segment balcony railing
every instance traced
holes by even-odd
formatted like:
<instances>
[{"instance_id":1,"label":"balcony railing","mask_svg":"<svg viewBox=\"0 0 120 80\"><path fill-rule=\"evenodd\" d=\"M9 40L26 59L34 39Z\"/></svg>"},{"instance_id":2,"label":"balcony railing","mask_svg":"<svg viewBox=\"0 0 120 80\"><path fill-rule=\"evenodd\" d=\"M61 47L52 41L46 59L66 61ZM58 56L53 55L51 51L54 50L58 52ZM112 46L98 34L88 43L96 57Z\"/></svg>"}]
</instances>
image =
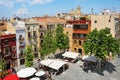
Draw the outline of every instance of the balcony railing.
<instances>
[{"instance_id":1,"label":"balcony railing","mask_svg":"<svg viewBox=\"0 0 120 80\"><path fill-rule=\"evenodd\" d=\"M19 58L21 58L25 57L24 53L20 53L19 56Z\"/></svg>"},{"instance_id":2,"label":"balcony railing","mask_svg":"<svg viewBox=\"0 0 120 80\"><path fill-rule=\"evenodd\" d=\"M42 32L46 32L46 28L40 28L39 31Z\"/></svg>"},{"instance_id":3,"label":"balcony railing","mask_svg":"<svg viewBox=\"0 0 120 80\"><path fill-rule=\"evenodd\" d=\"M20 42L24 41L24 38L19 38L19 42Z\"/></svg>"}]
</instances>

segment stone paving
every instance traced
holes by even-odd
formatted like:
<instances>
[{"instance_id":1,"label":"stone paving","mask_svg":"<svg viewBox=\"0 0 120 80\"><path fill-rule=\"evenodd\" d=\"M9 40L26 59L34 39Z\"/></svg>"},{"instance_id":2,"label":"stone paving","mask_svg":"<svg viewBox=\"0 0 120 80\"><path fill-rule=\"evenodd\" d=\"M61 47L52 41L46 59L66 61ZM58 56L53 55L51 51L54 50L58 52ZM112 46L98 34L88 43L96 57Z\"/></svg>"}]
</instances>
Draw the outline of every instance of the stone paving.
<instances>
[{"instance_id":1,"label":"stone paving","mask_svg":"<svg viewBox=\"0 0 120 80\"><path fill-rule=\"evenodd\" d=\"M111 63L107 64L107 66L105 70L103 71L103 75L101 75L95 72L88 71L88 73L82 70L82 68L80 66L80 61L76 63L67 63L69 64L69 68L65 71L59 75L56 76L56 75L51 76L53 77L53 80L120 80L120 58L116 58L115 60L109 62Z\"/></svg>"}]
</instances>

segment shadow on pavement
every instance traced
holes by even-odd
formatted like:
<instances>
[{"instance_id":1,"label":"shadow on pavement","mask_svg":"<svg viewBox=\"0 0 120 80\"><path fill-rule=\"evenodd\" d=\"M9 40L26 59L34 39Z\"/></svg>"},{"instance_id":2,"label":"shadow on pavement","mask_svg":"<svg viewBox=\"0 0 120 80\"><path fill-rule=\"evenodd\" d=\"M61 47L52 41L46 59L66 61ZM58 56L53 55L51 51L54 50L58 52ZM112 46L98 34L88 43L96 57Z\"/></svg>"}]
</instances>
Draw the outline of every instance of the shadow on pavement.
<instances>
[{"instance_id":1,"label":"shadow on pavement","mask_svg":"<svg viewBox=\"0 0 120 80\"><path fill-rule=\"evenodd\" d=\"M98 66L93 66L89 65L88 67L84 68L83 67L83 71L87 72L88 74L89 71L93 73L97 73L103 76L104 76L104 72L106 71L110 73L111 75L113 72L117 72L116 71L115 67L117 67L112 63L108 61L107 61L100 66L102 66L100 71L97 67Z\"/></svg>"}]
</instances>

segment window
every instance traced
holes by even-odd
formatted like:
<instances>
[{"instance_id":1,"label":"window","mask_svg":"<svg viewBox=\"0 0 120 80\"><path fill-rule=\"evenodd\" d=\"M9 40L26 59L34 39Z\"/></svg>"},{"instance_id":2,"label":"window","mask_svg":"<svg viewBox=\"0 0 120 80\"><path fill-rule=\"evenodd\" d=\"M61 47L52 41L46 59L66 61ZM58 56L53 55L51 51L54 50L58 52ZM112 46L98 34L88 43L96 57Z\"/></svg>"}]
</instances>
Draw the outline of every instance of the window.
<instances>
[{"instance_id":1,"label":"window","mask_svg":"<svg viewBox=\"0 0 120 80\"><path fill-rule=\"evenodd\" d=\"M25 63L25 59L21 59L20 61L20 65L23 65Z\"/></svg>"},{"instance_id":2,"label":"window","mask_svg":"<svg viewBox=\"0 0 120 80\"><path fill-rule=\"evenodd\" d=\"M28 33L28 37L31 37L31 33L29 31Z\"/></svg>"},{"instance_id":3,"label":"window","mask_svg":"<svg viewBox=\"0 0 120 80\"><path fill-rule=\"evenodd\" d=\"M66 32L67 35L69 32Z\"/></svg>"},{"instance_id":4,"label":"window","mask_svg":"<svg viewBox=\"0 0 120 80\"><path fill-rule=\"evenodd\" d=\"M39 28L42 28L42 25L39 25Z\"/></svg>"},{"instance_id":5,"label":"window","mask_svg":"<svg viewBox=\"0 0 120 80\"><path fill-rule=\"evenodd\" d=\"M15 53L16 49L16 46L13 46L12 48L12 52L13 50Z\"/></svg>"},{"instance_id":6,"label":"window","mask_svg":"<svg viewBox=\"0 0 120 80\"><path fill-rule=\"evenodd\" d=\"M22 35L19 35L19 39L22 39Z\"/></svg>"},{"instance_id":7,"label":"window","mask_svg":"<svg viewBox=\"0 0 120 80\"><path fill-rule=\"evenodd\" d=\"M15 41L17 39L13 38L12 37L12 41Z\"/></svg>"},{"instance_id":8,"label":"window","mask_svg":"<svg viewBox=\"0 0 120 80\"><path fill-rule=\"evenodd\" d=\"M34 49L35 53L37 50L36 46Z\"/></svg>"},{"instance_id":9,"label":"window","mask_svg":"<svg viewBox=\"0 0 120 80\"><path fill-rule=\"evenodd\" d=\"M4 48L5 56L11 55L10 54L10 50L8 46Z\"/></svg>"},{"instance_id":10,"label":"window","mask_svg":"<svg viewBox=\"0 0 120 80\"><path fill-rule=\"evenodd\" d=\"M17 61L14 61L13 64L14 67L17 67Z\"/></svg>"},{"instance_id":11,"label":"window","mask_svg":"<svg viewBox=\"0 0 120 80\"><path fill-rule=\"evenodd\" d=\"M38 54L36 53L33 55L36 57L38 57Z\"/></svg>"},{"instance_id":12,"label":"window","mask_svg":"<svg viewBox=\"0 0 120 80\"><path fill-rule=\"evenodd\" d=\"M78 43L76 42L78 41L74 40L74 44Z\"/></svg>"},{"instance_id":13,"label":"window","mask_svg":"<svg viewBox=\"0 0 120 80\"><path fill-rule=\"evenodd\" d=\"M20 56L23 56L23 50L20 50Z\"/></svg>"},{"instance_id":14,"label":"window","mask_svg":"<svg viewBox=\"0 0 120 80\"><path fill-rule=\"evenodd\" d=\"M79 45L83 44L82 43L79 39Z\"/></svg>"},{"instance_id":15,"label":"window","mask_svg":"<svg viewBox=\"0 0 120 80\"><path fill-rule=\"evenodd\" d=\"M33 36L36 36L36 31L34 31L33 34Z\"/></svg>"},{"instance_id":16,"label":"window","mask_svg":"<svg viewBox=\"0 0 120 80\"><path fill-rule=\"evenodd\" d=\"M74 48L75 51L78 49Z\"/></svg>"},{"instance_id":17,"label":"window","mask_svg":"<svg viewBox=\"0 0 120 80\"><path fill-rule=\"evenodd\" d=\"M94 23L97 23L97 20L95 20Z\"/></svg>"},{"instance_id":18,"label":"window","mask_svg":"<svg viewBox=\"0 0 120 80\"><path fill-rule=\"evenodd\" d=\"M13 53L12 58L16 58L17 57L15 53L14 55Z\"/></svg>"},{"instance_id":19,"label":"window","mask_svg":"<svg viewBox=\"0 0 120 80\"><path fill-rule=\"evenodd\" d=\"M30 30L30 26L28 26L27 30L29 31Z\"/></svg>"}]
</instances>

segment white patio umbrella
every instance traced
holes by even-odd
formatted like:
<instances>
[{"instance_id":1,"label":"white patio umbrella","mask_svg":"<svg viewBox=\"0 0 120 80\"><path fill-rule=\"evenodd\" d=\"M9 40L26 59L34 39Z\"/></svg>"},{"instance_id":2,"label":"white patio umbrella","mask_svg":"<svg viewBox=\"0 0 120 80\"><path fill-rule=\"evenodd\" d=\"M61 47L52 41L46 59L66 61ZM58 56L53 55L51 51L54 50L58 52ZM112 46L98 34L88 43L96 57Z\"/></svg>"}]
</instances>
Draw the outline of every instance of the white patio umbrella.
<instances>
[{"instance_id":1,"label":"white patio umbrella","mask_svg":"<svg viewBox=\"0 0 120 80\"><path fill-rule=\"evenodd\" d=\"M34 77L29 80L41 80L37 77Z\"/></svg>"},{"instance_id":2,"label":"white patio umbrella","mask_svg":"<svg viewBox=\"0 0 120 80\"><path fill-rule=\"evenodd\" d=\"M18 77L22 78L26 78L32 76L36 71L36 69L31 67L29 67L27 68L21 69L21 70L17 72Z\"/></svg>"},{"instance_id":3,"label":"white patio umbrella","mask_svg":"<svg viewBox=\"0 0 120 80\"><path fill-rule=\"evenodd\" d=\"M45 71L39 71L34 74L39 77L45 75Z\"/></svg>"}]
</instances>

